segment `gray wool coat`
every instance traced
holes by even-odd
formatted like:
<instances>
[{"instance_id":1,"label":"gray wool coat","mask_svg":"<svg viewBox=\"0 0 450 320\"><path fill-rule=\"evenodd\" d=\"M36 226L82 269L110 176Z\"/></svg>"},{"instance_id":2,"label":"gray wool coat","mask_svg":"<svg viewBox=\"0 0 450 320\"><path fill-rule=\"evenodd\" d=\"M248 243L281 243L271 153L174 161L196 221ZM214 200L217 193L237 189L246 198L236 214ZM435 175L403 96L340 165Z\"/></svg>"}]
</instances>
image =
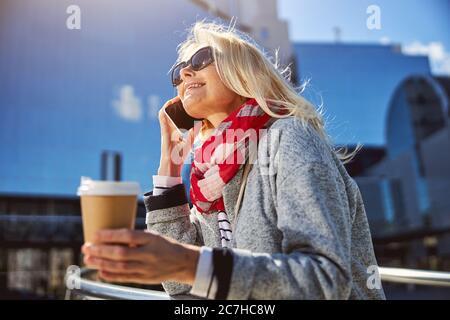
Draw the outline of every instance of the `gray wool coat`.
<instances>
[{"instance_id":1,"label":"gray wool coat","mask_svg":"<svg viewBox=\"0 0 450 320\"><path fill-rule=\"evenodd\" d=\"M227 299L385 299L383 288L375 289L368 285L368 267L377 265L363 202L359 189L331 148L311 126L302 124L298 118L290 117L274 121L267 133L260 140L258 147L258 156L249 173L240 209L236 218L234 210L241 182L243 167L225 187L223 191L224 204L233 230L232 250L233 254L233 265L230 285ZM183 242L200 246L221 247L220 236L216 212L204 216L186 203L153 210L151 203L162 199L149 192L144 195L144 202L147 208L146 222L149 229ZM189 293L190 286L173 282L165 282L163 287L171 295Z\"/></svg>"}]
</instances>

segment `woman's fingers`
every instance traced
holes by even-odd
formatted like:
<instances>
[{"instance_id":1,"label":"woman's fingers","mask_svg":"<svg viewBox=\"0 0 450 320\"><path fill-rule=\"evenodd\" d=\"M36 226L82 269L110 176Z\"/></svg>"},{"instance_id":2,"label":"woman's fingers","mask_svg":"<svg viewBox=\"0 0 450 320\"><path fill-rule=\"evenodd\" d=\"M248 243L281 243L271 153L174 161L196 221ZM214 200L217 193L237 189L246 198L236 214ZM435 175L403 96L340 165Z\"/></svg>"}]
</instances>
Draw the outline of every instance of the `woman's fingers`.
<instances>
[{"instance_id":1,"label":"woman's fingers","mask_svg":"<svg viewBox=\"0 0 450 320\"><path fill-rule=\"evenodd\" d=\"M195 121L194 123L194 127L189 130L187 137L187 143L191 148L195 140L196 135L199 133L201 126L201 121Z\"/></svg>"},{"instance_id":2,"label":"woman's fingers","mask_svg":"<svg viewBox=\"0 0 450 320\"><path fill-rule=\"evenodd\" d=\"M153 240L155 236L154 234L142 231L126 229L104 229L106 230L101 230L96 233L94 237L94 243L113 243L120 244L137 245L141 245L146 244Z\"/></svg>"},{"instance_id":3,"label":"woman's fingers","mask_svg":"<svg viewBox=\"0 0 450 320\"><path fill-rule=\"evenodd\" d=\"M83 254L90 256L94 256L99 258L103 258L118 261L125 261L132 260L139 261L143 256L142 250L137 247L129 247L121 245L101 245L92 244L88 245L83 245L82 249Z\"/></svg>"},{"instance_id":4,"label":"woman's fingers","mask_svg":"<svg viewBox=\"0 0 450 320\"><path fill-rule=\"evenodd\" d=\"M84 263L89 267L94 269L98 269L103 271L123 273L145 273L145 268L143 263L132 261L114 261L106 259L99 258L91 256L85 256Z\"/></svg>"}]
</instances>

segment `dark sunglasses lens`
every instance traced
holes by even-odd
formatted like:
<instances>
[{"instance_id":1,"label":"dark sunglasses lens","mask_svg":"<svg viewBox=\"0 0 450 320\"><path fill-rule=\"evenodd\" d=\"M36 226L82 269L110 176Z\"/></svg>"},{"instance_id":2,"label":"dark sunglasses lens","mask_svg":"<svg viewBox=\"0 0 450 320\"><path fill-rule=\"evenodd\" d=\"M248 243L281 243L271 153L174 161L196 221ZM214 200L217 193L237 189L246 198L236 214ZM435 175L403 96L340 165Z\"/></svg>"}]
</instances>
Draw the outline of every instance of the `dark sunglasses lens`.
<instances>
[{"instance_id":1,"label":"dark sunglasses lens","mask_svg":"<svg viewBox=\"0 0 450 320\"><path fill-rule=\"evenodd\" d=\"M197 71L205 67L211 63L212 62L212 58L210 50L207 48L199 51L192 57L192 68Z\"/></svg>"},{"instance_id":2,"label":"dark sunglasses lens","mask_svg":"<svg viewBox=\"0 0 450 320\"><path fill-rule=\"evenodd\" d=\"M173 69L172 74L172 83L174 86L178 86L182 81L181 76L181 70L184 66L184 64L180 64Z\"/></svg>"}]
</instances>

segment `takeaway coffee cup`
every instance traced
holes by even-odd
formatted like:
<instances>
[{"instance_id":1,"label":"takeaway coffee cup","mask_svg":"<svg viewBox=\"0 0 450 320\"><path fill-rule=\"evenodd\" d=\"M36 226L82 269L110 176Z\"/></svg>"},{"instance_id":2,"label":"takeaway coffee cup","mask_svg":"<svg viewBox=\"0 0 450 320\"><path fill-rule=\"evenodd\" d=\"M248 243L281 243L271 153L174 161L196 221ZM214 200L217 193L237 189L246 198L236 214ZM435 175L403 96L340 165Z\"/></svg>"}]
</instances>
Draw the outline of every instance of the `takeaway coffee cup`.
<instances>
[{"instance_id":1,"label":"takeaway coffee cup","mask_svg":"<svg viewBox=\"0 0 450 320\"><path fill-rule=\"evenodd\" d=\"M82 177L81 182L77 194L81 199L82 218L84 238L85 242L92 242L94 235L98 230L105 229L114 229L123 228L134 229L137 206L137 196L140 192L140 188L138 182L97 181L87 177Z\"/></svg>"}]
</instances>

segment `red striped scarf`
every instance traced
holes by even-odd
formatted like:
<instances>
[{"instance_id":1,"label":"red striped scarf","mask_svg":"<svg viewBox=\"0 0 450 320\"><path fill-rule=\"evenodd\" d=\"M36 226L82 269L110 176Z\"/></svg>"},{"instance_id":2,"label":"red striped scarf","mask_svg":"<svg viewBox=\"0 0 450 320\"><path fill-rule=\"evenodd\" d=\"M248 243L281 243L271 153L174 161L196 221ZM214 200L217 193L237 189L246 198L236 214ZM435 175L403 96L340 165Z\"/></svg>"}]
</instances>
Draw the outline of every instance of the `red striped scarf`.
<instances>
[{"instance_id":1,"label":"red striped scarf","mask_svg":"<svg viewBox=\"0 0 450 320\"><path fill-rule=\"evenodd\" d=\"M264 128L271 117L261 109L255 99L248 99L245 103L232 112L214 131L212 135L197 148L194 152L194 158L192 164L190 180L190 199L200 213L209 213L215 211L221 211L225 212L225 208L222 193L224 187L235 175L248 157L251 144L257 143L260 137L260 129Z\"/></svg>"}]
</instances>

